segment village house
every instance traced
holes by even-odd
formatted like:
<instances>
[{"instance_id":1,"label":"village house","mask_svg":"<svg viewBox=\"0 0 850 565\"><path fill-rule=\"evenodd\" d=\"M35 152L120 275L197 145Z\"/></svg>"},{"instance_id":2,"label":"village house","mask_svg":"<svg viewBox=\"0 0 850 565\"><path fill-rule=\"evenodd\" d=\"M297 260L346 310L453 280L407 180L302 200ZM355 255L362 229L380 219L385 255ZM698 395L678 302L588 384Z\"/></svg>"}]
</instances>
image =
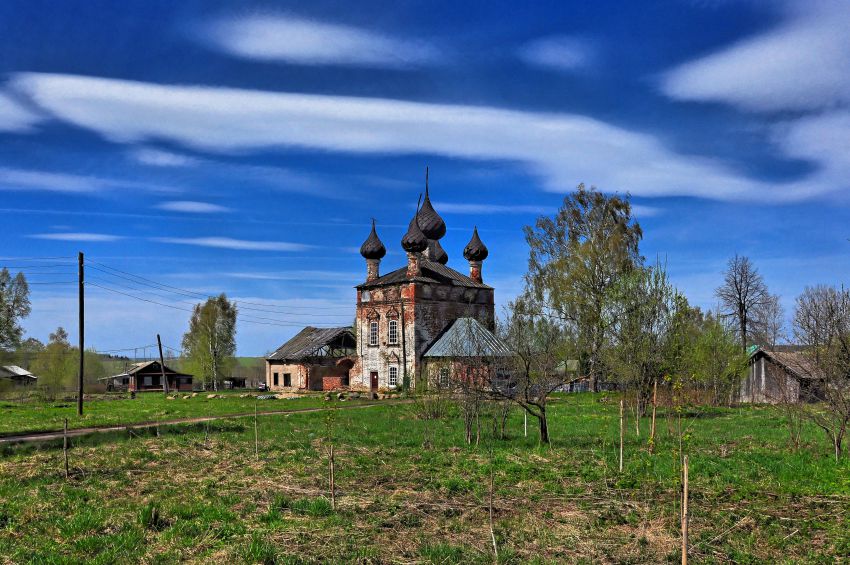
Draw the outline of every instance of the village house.
<instances>
[{"instance_id":1,"label":"village house","mask_svg":"<svg viewBox=\"0 0 850 565\"><path fill-rule=\"evenodd\" d=\"M784 350L771 350L753 346L750 354L748 372L741 384L740 393L740 401L746 403L772 403L807 402L816 400L819 391L824 382L823 375L811 362L803 351L790 349Z\"/></svg>"},{"instance_id":2,"label":"village house","mask_svg":"<svg viewBox=\"0 0 850 565\"><path fill-rule=\"evenodd\" d=\"M105 381L108 391L127 391L132 392L163 391L163 384L162 380L163 368L158 361L149 361L135 364L128 370L119 374L99 379ZM164 371L167 381L167 391L193 391L193 376L175 371L165 366Z\"/></svg>"},{"instance_id":3,"label":"village house","mask_svg":"<svg viewBox=\"0 0 850 565\"><path fill-rule=\"evenodd\" d=\"M330 390L349 386L349 371L354 363L352 357L356 351L355 337L350 327L326 328L306 327L295 336L280 347L266 359L266 382L269 390Z\"/></svg>"},{"instance_id":4,"label":"village house","mask_svg":"<svg viewBox=\"0 0 850 565\"><path fill-rule=\"evenodd\" d=\"M462 379L469 383L478 379L483 383L492 382L494 378L508 379L509 359L512 354L506 345L487 328L474 318L462 317L451 322L444 331L428 348L423 356L423 374L431 387L445 390L457 385Z\"/></svg>"},{"instance_id":5,"label":"village house","mask_svg":"<svg viewBox=\"0 0 850 565\"><path fill-rule=\"evenodd\" d=\"M0 386L7 382L11 387L17 388L34 386L37 382L37 377L27 370L15 365L9 365L5 366L0 366Z\"/></svg>"}]
</instances>

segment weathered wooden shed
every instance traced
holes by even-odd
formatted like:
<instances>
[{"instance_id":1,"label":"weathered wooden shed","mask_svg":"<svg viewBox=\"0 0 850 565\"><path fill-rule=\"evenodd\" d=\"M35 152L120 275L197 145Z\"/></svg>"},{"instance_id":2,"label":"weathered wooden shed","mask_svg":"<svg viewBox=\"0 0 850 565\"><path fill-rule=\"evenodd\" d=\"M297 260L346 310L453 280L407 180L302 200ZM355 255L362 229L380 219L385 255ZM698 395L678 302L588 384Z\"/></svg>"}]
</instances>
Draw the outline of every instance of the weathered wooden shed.
<instances>
[{"instance_id":1,"label":"weathered wooden shed","mask_svg":"<svg viewBox=\"0 0 850 565\"><path fill-rule=\"evenodd\" d=\"M754 347L750 354L748 372L741 384L739 400L745 403L782 403L806 401L816 401L824 381L823 375L811 361L805 352L798 349L772 350Z\"/></svg>"},{"instance_id":2,"label":"weathered wooden shed","mask_svg":"<svg viewBox=\"0 0 850 565\"><path fill-rule=\"evenodd\" d=\"M15 365L8 365L6 366L0 366L0 383L8 383L14 388L34 386L37 382L37 377L27 370Z\"/></svg>"},{"instance_id":3,"label":"weathered wooden shed","mask_svg":"<svg viewBox=\"0 0 850 565\"><path fill-rule=\"evenodd\" d=\"M330 390L349 386L349 371L354 363L353 357L356 353L356 339L350 327L320 328L308 326L280 347L266 359L266 380L269 390Z\"/></svg>"},{"instance_id":4,"label":"weathered wooden shed","mask_svg":"<svg viewBox=\"0 0 850 565\"><path fill-rule=\"evenodd\" d=\"M133 392L156 391L163 391L163 384L162 380L163 368L158 361L149 361L135 364L126 372L101 379L106 381L108 390L125 390ZM175 371L165 365L164 369L169 391L191 391L193 387L193 376Z\"/></svg>"}]
</instances>

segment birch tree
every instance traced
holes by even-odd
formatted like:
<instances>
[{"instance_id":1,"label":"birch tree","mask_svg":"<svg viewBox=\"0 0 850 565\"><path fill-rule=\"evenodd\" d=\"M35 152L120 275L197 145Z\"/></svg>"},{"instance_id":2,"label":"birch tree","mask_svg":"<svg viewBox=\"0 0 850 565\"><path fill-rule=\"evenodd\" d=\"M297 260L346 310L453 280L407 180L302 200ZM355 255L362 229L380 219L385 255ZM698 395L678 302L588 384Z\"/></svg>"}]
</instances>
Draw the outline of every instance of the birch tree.
<instances>
[{"instance_id":1,"label":"birch tree","mask_svg":"<svg viewBox=\"0 0 850 565\"><path fill-rule=\"evenodd\" d=\"M235 363L234 354L237 346L235 341L237 310L236 305L230 302L223 293L219 297L211 297L203 304L197 304L190 319L189 330L184 336L182 344L190 369L201 376L204 388L211 384L213 390L218 390L219 381L230 374Z\"/></svg>"}]
</instances>

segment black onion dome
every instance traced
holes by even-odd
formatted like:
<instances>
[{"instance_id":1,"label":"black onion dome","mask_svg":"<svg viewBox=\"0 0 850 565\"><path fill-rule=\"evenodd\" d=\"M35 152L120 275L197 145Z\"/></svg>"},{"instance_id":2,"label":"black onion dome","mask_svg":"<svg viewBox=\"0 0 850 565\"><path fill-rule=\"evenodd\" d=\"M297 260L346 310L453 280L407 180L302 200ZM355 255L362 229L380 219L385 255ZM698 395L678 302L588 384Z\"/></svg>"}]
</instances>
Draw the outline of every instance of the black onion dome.
<instances>
[{"instance_id":1,"label":"black onion dome","mask_svg":"<svg viewBox=\"0 0 850 565\"><path fill-rule=\"evenodd\" d=\"M434 243L435 258L434 260L439 263L444 265L448 263L449 258L447 253L442 247L439 242L435 240Z\"/></svg>"},{"instance_id":2,"label":"black onion dome","mask_svg":"<svg viewBox=\"0 0 850 565\"><path fill-rule=\"evenodd\" d=\"M463 256L469 261L482 261L488 257L489 252L487 248L483 243L480 238L477 231L477 227L475 227L472 238L471 239L464 249Z\"/></svg>"},{"instance_id":3,"label":"black onion dome","mask_svg":"<svg viewBox=\"0 0 850 565\"><path fill-rule=\"evenodd\" d=\"M429 240L438 240L444 236L446 232L446 224L436 211L431 203L427 185L424 201L419 212L419 227Z\"/></svg>"},{"instance_id":4,"label":"black onion dome","mask_svg":"<svg viewBox=\"0 0 850 565\"><path fill-rule=\"evenodd\" d=\"M360 253L365 259L382 259L386 254L386 249L376 233L375 221L373 218L371 231L368 237L361 246Z\"/></svg>"},{"instance_id":5,"label":"black onion dome","mask_svg":"<svg viewBox=\"0 0 850 565\"><path fill-rule=\"evenodd\" d=\"M428 239L419 226L415 216L411 222L408 230L401 240L401 245L405 251L413 253L419 253L428 248Z\"/></svg>"}]
</instances>

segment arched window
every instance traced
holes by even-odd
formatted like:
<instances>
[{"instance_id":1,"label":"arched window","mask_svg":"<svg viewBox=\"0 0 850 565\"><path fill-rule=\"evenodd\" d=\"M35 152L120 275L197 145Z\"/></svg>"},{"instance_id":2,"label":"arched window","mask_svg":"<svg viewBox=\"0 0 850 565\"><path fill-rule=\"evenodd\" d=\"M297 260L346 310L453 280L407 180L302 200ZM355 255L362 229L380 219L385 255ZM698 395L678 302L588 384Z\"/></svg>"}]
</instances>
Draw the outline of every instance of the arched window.
<instances>
[{"instance_id":1,"label":"arched window","mask_svg":"<svg viewBox=\"0 0 850 565\"><path fill-rule=\"evenodd\" d=\"M394 345L398 344L399 340L398 331L398 320L394 319L390 319L388 323L388 343Z\"/></svg>"},{"instance_id":2,"label":"arched window","mask_svg":"<svg viewBox=\"0 0 850 565\"><path fill-rule=\"evenodd\" d=\"M369 345L374 346L378 345L378 326L379 326L377 321L371 321L369 328Z\"/></svg>"},{"instance_id":3,"label":"arched window","mask_svg":"<svg viewBox=\"0 0 850 565\"><path fill-rule=\"evenodd\" d=\"M390 366L388 376L388 385L392 387L397 386L398 382L398 367L394 366Z\"/></svg>"}]
</instances>

